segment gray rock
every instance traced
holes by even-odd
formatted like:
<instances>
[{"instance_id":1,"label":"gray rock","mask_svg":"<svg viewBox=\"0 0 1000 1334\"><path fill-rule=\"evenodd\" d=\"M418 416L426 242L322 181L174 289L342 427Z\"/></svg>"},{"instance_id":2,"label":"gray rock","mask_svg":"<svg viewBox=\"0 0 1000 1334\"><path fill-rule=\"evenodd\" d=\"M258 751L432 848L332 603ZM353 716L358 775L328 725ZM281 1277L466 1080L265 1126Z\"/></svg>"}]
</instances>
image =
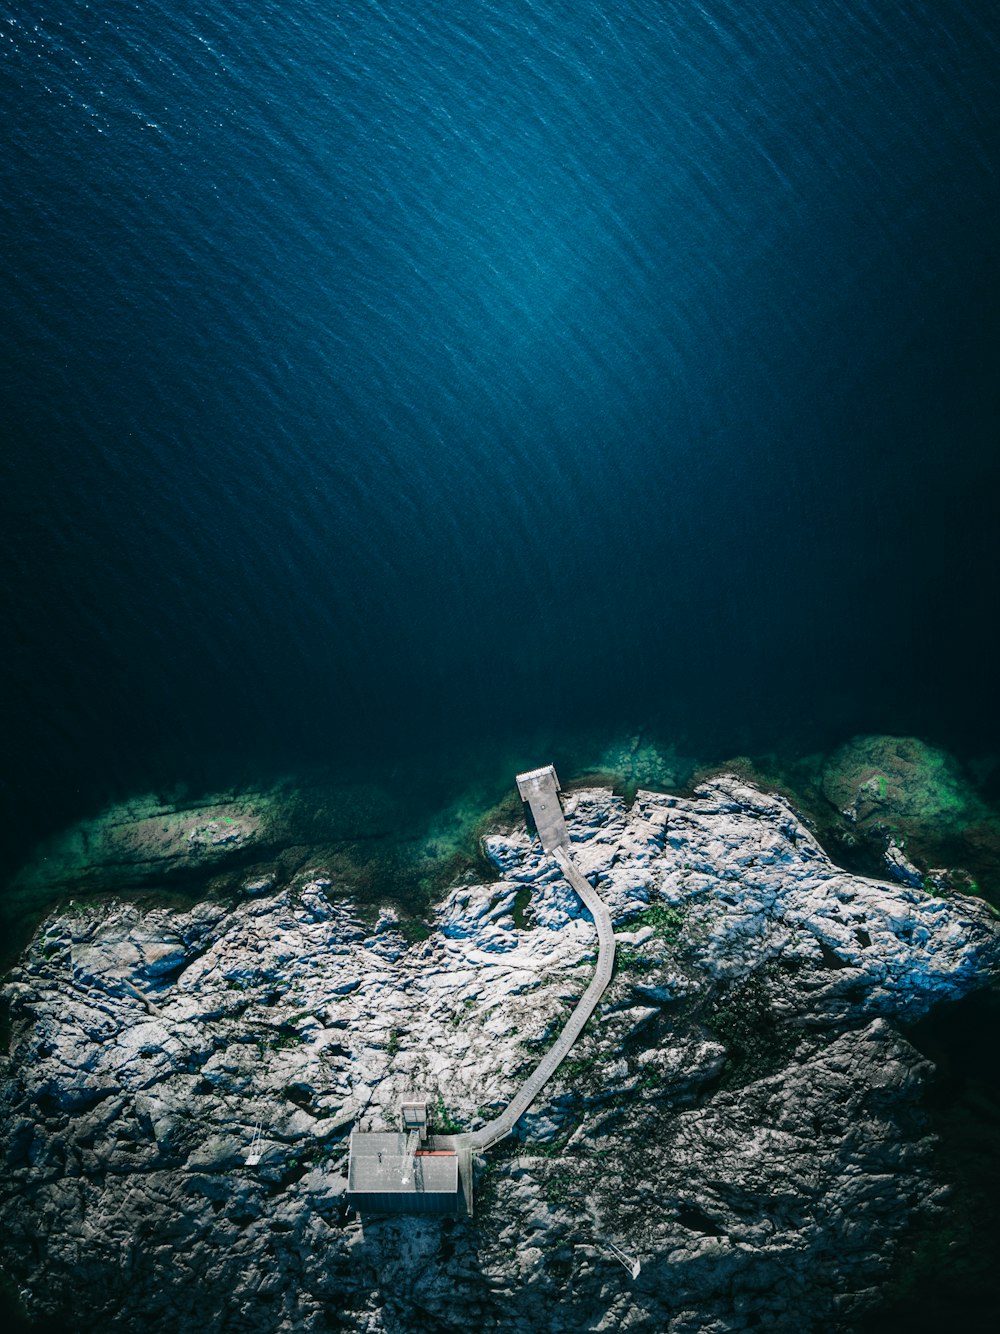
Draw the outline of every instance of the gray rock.
<instances>
[{"instance_id":1,"label":"gray rock","mask_svg":"<svg viewBox=\"0 0 1000 1334\"><path fill-rule=\"evenodd\" d=\"M569 817L576 859L601 888L623 937L618 969L599 1013L511 1139L479 1167L476 1220L355 1219L346 1206L346 1132L395 1125L402 1094L419 1087L471 1128L508 1100L588 982L596 951L591 920L524 830L485 840L501 881L457 887L438 908L430 938L408 948L388 912L371 927L319 875L292 894L275 881L268 895L178 912L109 904L47 920L5 986L14 1032L0 1071L1 1259L34 1316L72 1314L96 1328L197 1331L211 1325L266 1334L337 1327L369 1334L453 1330L735 1332L758 1328L798 1334L802 1311L844 1329L875 1300L881 1267L909 1222L940 1207L919 1105L929 1068L893 1026L996 975L997 926L979 901L849 875L833 865L787 803L723 775L687 799L639 792L631 809L603 789L575 793ZM518 888L531 886L530 929L518 929L511 911ZM611 1242L643 1262L635 1285L609 1249ZM266 1149L259 1169L243 1164L258 1123Z\"/></svg>"},{"instance_id":2,"label":"gray rock","mask_svg":"<svg viewBox=\"0 0 1000 1334\"><path fill-rule=\"evenodd\" d=\"M256 897L269 893L276 885L277 879L274 873L270 873L256 875L243 879L242 888L245 894L250 897Z\"/></svg>"},{"instance_id":3,"label":"gray rock","mask_svg":"<svg viewBox=\"0 0 1000 1334\"><path fill-rule=\"evenodd\" d=\"M923 887L924 877L917 867L907 859L901 847L894 839L890 839L883 853L883 859L889 874L902 883L919 889Z\"/></svg>"}]
</instances>

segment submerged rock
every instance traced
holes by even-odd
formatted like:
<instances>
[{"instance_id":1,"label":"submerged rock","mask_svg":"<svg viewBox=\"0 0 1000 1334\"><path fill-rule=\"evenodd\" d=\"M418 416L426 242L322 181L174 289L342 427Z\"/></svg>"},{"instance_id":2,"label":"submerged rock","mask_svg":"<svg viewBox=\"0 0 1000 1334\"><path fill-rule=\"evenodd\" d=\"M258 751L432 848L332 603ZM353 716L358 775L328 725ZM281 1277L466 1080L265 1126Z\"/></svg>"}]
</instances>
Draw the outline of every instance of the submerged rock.
<instances>
[{"instance_id":1,"label":"submerged rock","mask_svg":"<svg viewBox=\"0 0 1000 1334\"><path fill-rule=\"evenodd\" d=\"M821 778L823 796L840 814L843 821L828 832L851 854L851 849L869 852L872 866L880 858L890 875L916 886L928 884L980 893L980 884L988 895L1000 879L1000 818L981 798L952 756L913 737L865 736L855 738L824 761Z\"/></svg>"},{"instance_id":2,"label":"submerged rock","mask_svg":"<svg viewBox=\"0 0 1000 1334\"><path fill-rule=\"evenodd\" d=\"M638 734L611 745L605 749L597 765L598 771L615 776L630 796L639 788L648 786L666 790L680 788L688 783L697 765L693 758L683 756L672 746L662 747L642 735Z\"/></svg>"},{"instance_id":3,"label":"submerged rock","mask_svg":"<svg viewBox=\"0 0 1000 1334\"><path fill-rule=\"evenodd\" d=\"M566 806L577 862L598 886L622 934L616 975L594 1020L509 1142L491 1151L478 1176L475 1219L356 1219L346 1203L346 1132L395 1126L403 1093L425 1090L443 1120L476 1128L510 1098L587 984L597 951L593 923L524 830L485 840L500 882L456 887L437 911L429 938L409 944L390 913L369 924L328 877L182 913L105 904L49 918L6 985L14 1032L2 1069L2 1261L32 1315L67 1314L93 1328L194 1331L214 1323L236 1330L451 1331L657 1330L657 1334L801 1329L803 1317L844 1328L876 1298L880 1267L909 1222L940 1207L920 1098L929 1067L893 1026L994 976L1000 959L996 925L983 903L851 875L833 865L788 803L723 775L685 799L640 792L631 808L601 789L576 793ZM643 1263L634 1283L608 1247L613 1243ZM258 1123L264 1144L259 1168L242 1165Z\"/></svg>"},{"instance_id":4,"label":"submerged rock","mask_svg":"<svg viewBox=\"0 0 1000 1334\"><path fill-rule=\"evenodd\" d=\"M919 870L905 855L901 847L894 839L890 839L884 852L883 856L887 871L896 879L915 888L923 888L924 876Z\"/></svg>"},{"instance_id":5,"label":"submerged rock","mask_svg":"<svg viewBox=\"0 0 1000 1334\"><path fill-rule=\"evenodd\" d=\"M822 790L827 799L862 829L877 825L904 835L916 833L929 834L954 832L985 817L987 810L970 783L964 777L955 761L946 753L914 737L859 736L837 750L823 765Z\"/></svg>"},{"instance_id":6,"label":"submerged rock","mask_svg":"<svg viewBox=\"0 0 1000 1334\"><path fill-rule=\"evenodd\" d=\"M207 873L228 863L244 861L289 841L286 813L278 793L254 793L237 796L231 794L175 803L151 795L113 806L99 816L82 821L45 844L15 882L14 893L33 890L50 894L64 890L80 892L135 887L169 878Z\"/></svg>"}]
</instances>

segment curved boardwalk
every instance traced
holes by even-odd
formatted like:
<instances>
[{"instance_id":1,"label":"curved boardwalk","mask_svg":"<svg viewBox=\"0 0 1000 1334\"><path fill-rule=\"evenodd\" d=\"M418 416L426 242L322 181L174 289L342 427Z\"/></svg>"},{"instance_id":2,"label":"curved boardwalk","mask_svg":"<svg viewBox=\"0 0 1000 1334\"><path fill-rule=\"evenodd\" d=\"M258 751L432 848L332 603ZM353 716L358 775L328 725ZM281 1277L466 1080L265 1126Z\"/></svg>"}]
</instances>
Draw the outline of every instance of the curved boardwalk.
<instances>
[{"instance_id":1,"label":"curved boardwalk","mask_svg":"<svg viewBox=\"0 0 1000 1334\"><path fill-rule=\"evenodd\" d=\"M615 952L615 943L611 918L603 901L573 861L567 844L568 834L562 821L563 840L555 844L560 830L552 828L551 799L557 801L555 772L550 768L519 777L519 786L525 795L521 779L534 779L527 796L535 815L534 789L539 787L547 824L544 829L536 814L536 820L543 843L562 869L567 880L591 914L597 928L599 943L599 954L595 975L557 1039L502 1113L480 1130L458 1137L464 1149L483 1150L511 1133L516 1122L528 1108L565 1058L593 1012L611 979Z\"/></svg>"}]
</instances>

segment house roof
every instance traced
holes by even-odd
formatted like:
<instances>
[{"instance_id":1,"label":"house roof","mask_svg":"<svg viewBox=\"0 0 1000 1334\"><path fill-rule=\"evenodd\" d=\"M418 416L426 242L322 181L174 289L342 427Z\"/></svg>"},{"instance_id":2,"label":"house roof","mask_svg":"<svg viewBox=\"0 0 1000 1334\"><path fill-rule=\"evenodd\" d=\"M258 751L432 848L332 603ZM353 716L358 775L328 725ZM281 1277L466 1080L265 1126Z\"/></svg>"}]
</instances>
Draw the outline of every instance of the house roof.
<instances>
[{"instance_id":1,"label":"house roof","mask_svg":"<svg viewBox=\"0 0 1000 1334\"><path fill-rule=\"evenodd\" d=\"M459 1188L458 1173L458 1154L453 1151L418 1150L413 1159L407 1182L403 1182L407 1136L401 1133L366 1133L354 1132L351 1137L348 1188L351 1193L445 1193L456 1194Z\"/></svg>"}]
</instances>

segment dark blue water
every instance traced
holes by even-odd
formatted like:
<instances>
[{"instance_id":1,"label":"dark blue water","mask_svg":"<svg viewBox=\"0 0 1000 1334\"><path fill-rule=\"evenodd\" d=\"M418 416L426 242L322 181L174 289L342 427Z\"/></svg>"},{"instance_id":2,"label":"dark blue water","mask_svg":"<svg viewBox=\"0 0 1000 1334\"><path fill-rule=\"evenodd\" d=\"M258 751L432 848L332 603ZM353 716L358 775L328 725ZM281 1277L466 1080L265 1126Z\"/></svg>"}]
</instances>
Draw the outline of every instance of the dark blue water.
<instances>
[{"instance_id":1,"label":"dark blue water","mask_svg":"<svg viewBox=\"0 0 1000 1334\"><path fill-rule=\"evenodd\" d=\"M451 3L0 0L2 87L2 657L3 800L11 845L71 812L153 780L233 775L315 762L389 770L420 750L489 749L504 740L646 726L697 753L823 745L860 730L915 732L971 754L997 747L994 634L998 539L997 13L965 0L821 0L467 0Z\"/></svg>"}]
</instances>

